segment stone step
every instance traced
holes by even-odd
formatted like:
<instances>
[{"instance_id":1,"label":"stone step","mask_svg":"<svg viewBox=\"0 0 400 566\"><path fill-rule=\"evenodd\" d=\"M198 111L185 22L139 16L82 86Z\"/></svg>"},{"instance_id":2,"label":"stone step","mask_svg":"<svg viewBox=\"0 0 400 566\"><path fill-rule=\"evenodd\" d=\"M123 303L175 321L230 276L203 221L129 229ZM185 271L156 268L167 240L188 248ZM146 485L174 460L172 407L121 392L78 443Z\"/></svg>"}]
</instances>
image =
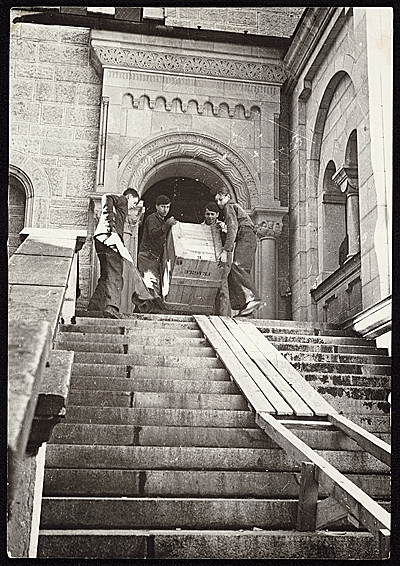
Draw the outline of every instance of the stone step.
<instances>
[{"instance_id":1,"label":"stone step","mask_svg":"<svg viewBox=\"0 0 400 566\"><path fill-rule=\"evenodd\" d=\"M126 343L120 342L90 342L86 340L82 340L78 341L57 339L56 344L57 349L62 350L72 351L79 352L95 352L119 354L126 354L127 347ZM91 335L93 340L94 335ZM122 334L120 338L123 338Z\"/></svg>"},{"instance_id":2,"label":"stone step","mask_svg":"<svg viewBox=\"0 0 400 566\"><path fill-rule=\"evenodd\" d=\"M278 447L261 429L247 428L232 428L177 426L145 426L68 423L62 422L55 427L51 439L51 443L63 444L94 444L124 446L140 445L145 446L183 446L214 447L240 447L259 448ZM339 447L339 441L334 444Z\"/></svg>"},{"instance_id":3,"label":"stone step","mask_svg":"<svg viewBox=\"0 0 400 566\"><path fill-rule=\"evenodd\" d=\"M64 422L59 424L54 428L50 444L101 445L132 446L187 446L210 447L279 448L276 443L260 429L244 428L228 428L161 426L106 425L100 424L69 423ZM324 426L325 430L308 425L301 428L290 427L292 432L311 447L315 449L332 450L361 450L357 443L342 432L335 429L331 426ZM379 437L387 442L391 439L388 434L383 434Z\"/></svg>"},{"instance_id":4,"label":"stone step","mask_svg":"<svg viewBox=\"0 0 400 566\"><path fill-rule=\"evenodd\" d=\"M131 390L135 392L152 392L187 393L230 394L239 394L240 392L237 386L231 381L218 381L191 379L161 379L139 378L136 377L128 378L92 377L90 376L75 376L71 378L71 390L78 389L112 391L122 391Z\"/></svg>"},{"instance_id":5,"label":"stone step","mask_svg":"<svg viewBox=\"0 0 400 566\"><path fill-rule=\"evenodd\" d=\"M186 447L133 446L71 445L48 444L46 455L46 468L99 468L176 470L180 469L201 470L212 470L287 471L300 469L298 464L281 449ZM319 454L343 473L387 473L389 468L366 452L356 451L330 451L318 450Z\"/></svg>"},{"instance_id":6,"label":"stone step","mask_svg":"<svg viewBox=\"0 0 400 566\"><path fill-rule=\"evenodd\" d=\"M275 342L274 345L279 351L284 352L312 352L324 354L330 353L333 354L338 354L359 355L364 354L378 356L387 356L388 352L386 348L378 348L370 346L354 345L346 345L326 343L322 343L286 342Z\"/></svg>"},{"instance_id":7,"label":"stone step","mask_svg":"<svg viewBox=\"0 0 400 566\"><path fill-rule=\"evenodd\" d=\"M128 321L135 320L146 321L156 323L160 321L185 322L190 322L194 320L193 315L189 314L178 314L166 312L164 313L153 314L151 313L133 313L128 315L124 315L124 318L119 320ZM88 320L92 320L101 324L103 321L114 323L118 321L114 319L105 319L102 317L86 317L82 317L84 321ZM79 321L79 315L77 315L76 320ZM84 314L87 315L87 312Z\"/></svg>"},{"instance_id":8,"label":"stone step","mask_svg":"<svg viewBox=\"0 0 400 566\"><path fill-rule=\"evenodd\" d=\"M391 375L378 375L374 376L370 375L359 375L335 373L324 373L310 372L308 373L303 373L303 377L313 386L323 385L324 386L335 386L342 387L353 386L365 388L372 387L378 388L380 387L388 389L391 385Z\"/></svg>"},{"instance_id":9,"label":"stone step","mask_svg":"<svg viewBox=\"0 0 400 566\"><path fill-rule=\"evenodd\" d=\"M127 343L121 344L116 343L88 342L83 341L81 342L68 341L64 342L56 341L57 348L63 350L72 350L76 352L99 353L109 353L133 355L146 355L150 356L154 355L155 350L155 346L151 344L147 345ZM169 356L178 357L182 356L201 357L214 357L215 353L213 349L205 344L205 342L193 346L183 343L178 346L160 345L157 346L157 356Z\"/></svg>"},{"instance_id":10,"label":"stone step","mask_svg":"<svg viewBox=\"0 0 400 566\"><path fill-rule=\"evenodd\" d=\"M351 413L344 415L351 421L360 426L369 432L374 433L391 433L391 427L390 416L387 414L373 415L358 414Z\"/></svg>"},{"instance_id":11,"label":"stone step","mask_svg":"<svg viewBox=\"0 0 400 566\"><path fill-rule=\"evenodd\" d=\"M228 411L211 409L207 410L201 410L146 408L92 408L89 413L87 407L78 407L70 406L67 411L65 422L91 423L98 424L149 426L185 426L218 428L222 427L235 428L258 428L255 423L253 413L249 411Z\"/></svg>"},{"instance_id":12,"label":"stone step","mask_svg":"<svg viewBox=\"0 0 400 566\"><path fill-rule=\"evenodd\" d=\"M62 496L75 497L79 496L112 497L188 497L279 498L299 498L299 474L292 472L252 472L212 471L180 471L92 469L45 469L43 495L48 497ZM373 498L389 498L391 493L390 476L346 474L350 480ZM327 496L321 487L318 492L321 498Z\"/></svg>"},{"instance_id":13,"label":"stone step","mask_svg":"<svg viewBox=\"0 0 400 566\"><path fill-rule=\"evenodd\" d=\"M94 342L104 344L129 344L127 343L158 346L168 345L175 346L179 345L188 346L208 345L208 341L200 336L200 331L192 330L186 331L167 331L157 332L156 336L153 332L141 333L113 334L92 333L76 332L66 332L60 333L57 337L58 343L81 342Z\"/></svg>"},{"instance_id":14,"label":"stone step","mask_svg":"<svg viewBox=\"0 0 400 566\"><path fill-rule=\"evenodd\" d=\"M155 317L151 319L139 315L138 318L110 319L82 318L76 320L77 324L75 325L64 325L61 329L62 331L66 330L67 331L71 330L71 326L86 327L94 326L99 328L103 332L109 332L104 330L106 328L114 328L139 329L146 328L155 330L164 329L187 329L198 330L198 326L192 316L186 317L177 317L174 319L170 317Z\"/></svg>"},{"instance_id":15,"label":"stone step","mask_svg":"<svg viewBox=\"0 0 400 566\"><path fill-rule=\"evenodd\" d=\"M332 374L333 373L340 373L372 376L379 375L391 375L391 365L363 364L352 363L324 362L298 361L291 361L290 363L302 374L311 372Z\"/></svg>"},{"instance_id":16,"label":"stone step","mask_svg":"<svg viewBox=\"0 0 400 566\"><path fill-rule=\"evenodd\" d=\"M281 334L264 332L264 329L259 329L266 338L272 342L279 344L279 343L298 344L326 344L340 346L338 345L349 346L353 345L356 346L363 346L372 348L376 348L376 344L375 340L368 340L357 337L337 336L310 335L292 334Z\"/></svg>"},{"instance_id":17,"label":"stone step","mask_svg":"<svg viewBox=\"0 0 400 566\"><path fill-rule=\"evenodd\" d=\"M381 401L386 403L388 395L390 392L390 388L376 387L370 386L366 387L352 386L341 386L337 385L333 386L327 385L317 385L315 388L322 396L331 396L345 400L374 401Z\"/></svg>"},{"instance_id":18,"label":"stone step","mask_svg":"<svg viewBox=\"0 0 400 566\"><path fill-rule=\"evenodd\" d=\"M375 538L368 532L342 532L330 531L307 532L276 530L179 530L92 530L88 529L80 530L46 530L40 532L38 551L38 558L77 558L110 559L197 559L276 559L278 555L280 559L317 559L348 560L352 559L365 560L379 560L379 548Z\"/></svg>"},{"instance_id":19,"label":"stone step","mask_svg":"<svg viewBox=\"0 0 400 566\"><path fill-rule=\"evenodd\" d=\"M188 367L180 367L178 371L176 367L168 366L137 366L106 364L76 363L75 360L72 369L72 376L113 377L127 378L132 377L163 379L185 379L228 381L230 376L224 368L206 368L200 367L196 368Z\"/></svg>"},{"instance_id":20,"label":"stone step","mask_svg":"<svg viewBox=\"0 0 400 566\"><path fill-rule=\"evenodd\" d=\"M261 528L270 528L291 529L295 527L297 511L297 501L280 499L248 499L174 498L98 498L56 497L52 498L42 497L42 529L68 528L71 524L76 528L172 528L216 529L229 528L252 528L255 524Z\"/></svg>"},{"instance_id":21,"label":"stone step","mask_svg":"<svg viewBox=\"0 0 400 566\"><path fill-rule=\"evenodd\" d=\"M165 366L181 368L196 368L200 366L203 368L223 368L222 363L215 357L208 357L186 356L178 355L178 356L147 354L117 354L97 353L77 352L74 358L74 362L78 363L95 364L126 365L145 366L157 366L155 367Z\"/></svg>"},{"instance_id":22,"label":"stone step","mask_svg":"<svg viewBox=\"0 0 400 566\"><path fill-rule=\"evenodd\" d=\"M233 395L229 394L220 395L216 394L165 393L149 392L117 391L71 390L69 397L69 406L119 407L165 408L170 409L176 408L183 409L211 409L238 410L246 410L247 403L244 397L240 394Z\"/></svg>"},{"instance_id":23,"label":"stone step","mask_svg":"<svg viewBox=\"0 0 400 566\"><path fill-rule=\"evenodd\" d=\"M387 365L390 369L391 359L386 356L371 355L354 353L350 355L346 354L302 351L301 352L295 351L285 351L284 356L292 363L297 362L308 363L306 362L326 363L333 363L365 364L373 364L385 366Z\"/></svg>"},{"instance_id":24,"label":"stone step","mask_svg":"<svg viewBox=\"0 0 400 566\"><path fill-rule=\"evenodd\" d=\"M298 500L286 499L245 499L183 498L124 498L110 497L104 498L58 497L50 498L44 497L42 501L42 529L68 528L73 524L75 529L112 528L168 528L183 529L187 528L204 529L247 529L255 526L262 529L294 529L296 524ZM343 527L351 525L345 519L337 522Z\"/></svg>"},{"instance_id":25,"label":"stone step","mask_svg":"<svg viewBox=\"0 0 400 566\"><path fill-rule=\"evenodd\" d=\"M272 334L278 334L314 336L337 337L342 337L358 338L352 330L327 329L321 330L312 325L310 326L305 326L304 323L299 323L299 326L279 325L275 324L276 321L268 322L257 320L250 321L263 333Z\"/></svg>"},{"instance_id":26,"label":"stone step","mask_svg":"<svg viewBox=\"0 0 400 566\"><path fill-rule=\"evenodd\" d=\"M366 400L350 398L343 396L337 396L335 392L331 394L327 393L322 394L325 400L340 413L348 417L351 415L389 415L390 411L390 405L388 402L376 400Z\"/></svg>"}]
</instances>

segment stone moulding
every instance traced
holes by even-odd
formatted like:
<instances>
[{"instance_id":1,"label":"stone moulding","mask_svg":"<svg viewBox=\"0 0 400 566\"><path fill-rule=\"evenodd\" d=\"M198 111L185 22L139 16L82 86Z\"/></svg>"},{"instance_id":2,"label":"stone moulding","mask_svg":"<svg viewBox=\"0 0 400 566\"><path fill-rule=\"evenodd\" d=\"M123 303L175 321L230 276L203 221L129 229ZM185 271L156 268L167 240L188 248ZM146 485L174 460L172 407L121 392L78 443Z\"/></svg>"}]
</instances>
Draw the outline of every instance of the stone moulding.
<instances>
[{"instance_id":1,"label":"stone moulding","mask_svg":"<svg viewBox=\"0 0 400 566\"><path fill-rule=\"evenodd\" d=\"M212 164L228 178L234 189L239 203L246 208L257 205L260 197L260 181L257 174L244 159L226 145L215 139L198 133L169 133L157 137L147 142L134 147L122 160L119 170L119 187L121 191L125 190L129 183L140 188L143 184L143 180L148 172L156 165L176 157L188 157Z\"/></svg>"},{"instance_id":2,"label":"stone moulding","mask_svg":"<svg viewBox=\"0 0 400 566\"><path fill-rule=\"evenodd\" d=\"M141 51L133 48L98 45L92 43L91 50L91 59L97 71L99 71L99 62L101 66L122 67L133 69L141 69L167 73L174 73L188 75L206 76L237 80L283 84L287 77L284 67L276 64L197 56L158 52Z\"/></svg>"}]
</instances>

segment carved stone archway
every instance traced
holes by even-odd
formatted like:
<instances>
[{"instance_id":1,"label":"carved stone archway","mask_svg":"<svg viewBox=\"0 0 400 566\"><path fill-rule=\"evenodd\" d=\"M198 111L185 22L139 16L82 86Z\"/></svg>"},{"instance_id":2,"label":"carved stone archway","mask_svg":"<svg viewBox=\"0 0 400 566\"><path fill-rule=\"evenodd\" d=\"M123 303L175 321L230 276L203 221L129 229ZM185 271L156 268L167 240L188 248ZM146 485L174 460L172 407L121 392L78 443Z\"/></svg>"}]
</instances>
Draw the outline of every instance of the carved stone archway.
<instances>
[{"instance_id":1,"label":"carved stone archway","mask_svg":"<svg viewBox=\"0 0 400 566\"><path fill-rule=\"evenodd\" d=\"M122 161L119 167L119 192L123 192L129 185L137 188L142 193L145 187L145 180L154 168L162 163L175 158L192 159L209 165L222 173L234 190L237 200L244 208L249 209L260 204L260 180L254 168L227 145L209 136L199 133L168 133L159 135L137 145L129 151Z\"/></svg>"}]
</instances>

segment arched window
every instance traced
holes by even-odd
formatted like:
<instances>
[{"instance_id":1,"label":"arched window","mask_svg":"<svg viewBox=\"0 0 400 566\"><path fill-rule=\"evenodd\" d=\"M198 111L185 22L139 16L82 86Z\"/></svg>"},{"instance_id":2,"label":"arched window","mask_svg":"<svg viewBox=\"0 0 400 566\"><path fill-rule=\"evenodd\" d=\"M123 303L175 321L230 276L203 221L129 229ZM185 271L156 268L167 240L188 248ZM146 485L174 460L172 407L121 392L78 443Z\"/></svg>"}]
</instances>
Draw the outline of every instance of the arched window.
<instances>
[{"instance_id":1,"label":"arched window","mask_svg":"<svg viewBox=\"0 0 400 566\"><path fill-rule=\"evenodd\" d=\"M345 164L337 171L333 177L334 180L346 198L346 232L347 236L346 243L346 249L342 251L343 258L343 262L360 253L360 231L359 208L358 175L358 166L357 133L354 129L349 137L345 153Z\"/></svg>"},{"instance_id":2,"label":"arched window","mask_svg":"<svg viewBox=\"0 0 400 566\"><path fill-rule=\"evenodd\" d=\"M25 227L26 209L26 204L27 198L25 189L21 181L13 175L9 175L8 196L8 242L7 246L8 252L8 257L10 257L20 245L19 232Z\"/></svg>"}]
</instances>

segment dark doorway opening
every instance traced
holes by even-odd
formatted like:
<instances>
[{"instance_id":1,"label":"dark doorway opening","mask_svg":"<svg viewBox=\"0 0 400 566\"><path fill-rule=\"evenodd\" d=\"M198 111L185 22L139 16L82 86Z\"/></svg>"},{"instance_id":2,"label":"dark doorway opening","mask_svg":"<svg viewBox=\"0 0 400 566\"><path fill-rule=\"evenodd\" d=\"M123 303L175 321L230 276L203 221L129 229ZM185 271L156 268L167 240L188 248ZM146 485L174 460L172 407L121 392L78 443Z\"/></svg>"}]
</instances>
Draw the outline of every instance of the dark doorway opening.
<instances>
[{"instance_id":1,"label":"dark doorway opening","mask_svg":"<svg viewBox=\"0 0 400 566\"><path fill-rule=\"evenodd\" d=\"M8 256L10 258L19 246L21 242L19 238L19 232L25 227L26 199L26 194L25 189L21 182L12 175L10 175L8 189L8 242L7 246Z\"/></svg>"},{"instance_id":2,"label":"dark doorway opening","mask_svg":"<svg viewBox=\"0 0 400 566\"><path fill-rule=\"evenodd\" d=\"M171 207L169 215L175 217L179 222L200 223L204 220L204 208L207 203L214 200L209 187L204 184L200 181L189 177L170 177L157 182L146 191L143 198L146 209L144 219L150 214L155 212L155 202L158 195L164 194L171 199ZM139 242L141 242L143 221L139 231Z\"/></svg>"}]
</instances>

